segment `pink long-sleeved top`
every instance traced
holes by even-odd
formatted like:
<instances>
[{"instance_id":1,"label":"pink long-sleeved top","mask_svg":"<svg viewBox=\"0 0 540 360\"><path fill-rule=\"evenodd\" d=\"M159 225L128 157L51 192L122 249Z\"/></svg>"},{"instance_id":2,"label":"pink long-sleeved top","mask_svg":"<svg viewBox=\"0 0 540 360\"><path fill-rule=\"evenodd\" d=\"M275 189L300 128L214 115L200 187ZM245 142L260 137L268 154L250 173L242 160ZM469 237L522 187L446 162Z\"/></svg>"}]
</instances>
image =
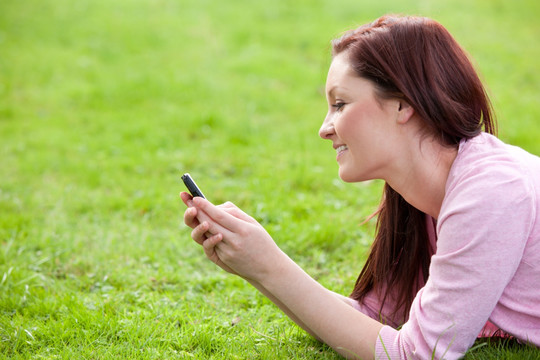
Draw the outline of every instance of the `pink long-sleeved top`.
<instances>
[{"instance_id":1,"label":"pink long-sleeved top","mask_svg":"<svg viewBox=\"0 0 540 360\"><path fill-rule=\"evenodd\" d=\"M387 324L381 330L376 344L375 357L379 359L455 359L461 357L479 336L491 334L496 329L540 347L540 159L519 148L505 144L493 136L483 133L478 136L460 143L458 154L452 166L447 180L445 197L437 221L429 217L427 223L432 252L429 277L414 299L407 320L399 330L395 329L400 314L393 314L391 299L380 312L379 301L374 293L370 294L360 303L353 303L357 309L378 320L383 319Z\"/></svg>"}]
</instances>

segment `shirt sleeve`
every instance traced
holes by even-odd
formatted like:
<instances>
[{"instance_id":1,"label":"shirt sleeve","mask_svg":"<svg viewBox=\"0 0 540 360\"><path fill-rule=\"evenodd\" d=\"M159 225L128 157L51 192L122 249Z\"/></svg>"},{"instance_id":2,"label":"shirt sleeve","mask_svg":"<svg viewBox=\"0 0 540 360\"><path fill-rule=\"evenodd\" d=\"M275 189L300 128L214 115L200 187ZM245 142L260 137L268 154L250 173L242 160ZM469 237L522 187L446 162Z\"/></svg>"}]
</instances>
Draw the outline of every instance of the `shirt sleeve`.
<instances>
[{"instance_id":1,"label":"shirt sleeve","mask_svg":"<svg viewBox=\"0 0 540 360\"><path fill-rule=\"evenodd\" d=\"M447 183L446 195L437 224L438 241L436 253L431 258L430 275L426 284L418 293L412 305L408 320L399 331L386 326L380 331L376 346L376 359L453 359L460 358L473 343L495 307L506 286L511 280L520 262L534 219L532 214L534 206L529 187L516 168L496 166L494 171L488 166L470 169L458 179L452 179L450 187Z\"/></svg>"}]
</instances>

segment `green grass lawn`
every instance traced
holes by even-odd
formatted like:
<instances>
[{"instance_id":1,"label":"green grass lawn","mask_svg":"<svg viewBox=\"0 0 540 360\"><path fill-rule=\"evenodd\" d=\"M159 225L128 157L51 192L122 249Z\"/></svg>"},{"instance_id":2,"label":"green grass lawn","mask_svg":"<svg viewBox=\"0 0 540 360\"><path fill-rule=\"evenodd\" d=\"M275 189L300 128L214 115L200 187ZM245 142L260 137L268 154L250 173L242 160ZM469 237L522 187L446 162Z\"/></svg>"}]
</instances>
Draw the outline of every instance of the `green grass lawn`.
<instances>
[{"instance_id":1,"label":"green grass lawn","mask_svg":"<svg viewBox=\"0 0 540 360\"><path fill-rule=\"evenodd\" d=\"M301 331L264 297L240 279L227 275L208 262L181 221L184 208L177 196L183 189L179 175L189 170L212 202L233 201L262 222L284 250L322 284L345 295L351 291L373 235L373 223L360 226L361 221L374 210L380 197L381 183L345 184L337 178L337 167L330 144L318 138L317 132L327 110L323 90L329 59L329 41L343 31L389 12L428 15L444 24L475 59L493 98L503 139L540 155L540 48L539 1L422 1L312 0L285 1L137 0L2 0L0 10L0 357L19 359L115 359L119 358L270 359L335 359L339 356ZM540 359L539 350L504 344L481 345L466 356L471 359Z\"/></svg>"}]
</instances>

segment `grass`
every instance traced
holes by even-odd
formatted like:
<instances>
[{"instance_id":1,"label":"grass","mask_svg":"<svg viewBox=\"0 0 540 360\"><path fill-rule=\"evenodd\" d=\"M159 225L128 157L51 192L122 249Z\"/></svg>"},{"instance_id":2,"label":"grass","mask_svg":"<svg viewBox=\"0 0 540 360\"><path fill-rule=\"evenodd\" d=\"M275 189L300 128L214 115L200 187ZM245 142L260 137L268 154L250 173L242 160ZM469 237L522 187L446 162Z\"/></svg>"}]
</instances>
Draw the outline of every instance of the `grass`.
<instances>
[{"instance_id":1,"label":"grass","mask_svg":"<svg viewBox=\"0 0 540 360\"><path fill-rule=\"evenodd\" d=\"M503 139L540 155L538 46L540 5L535 1L406 1L308 0L263 2L240 0L224 2L206 0L26 1L1 1L0 5L0 355L14 359L68 358L95 359L123 358L266 359L338 359L332 350L309 338L249 285L214 268L189 238L189 230L180 224L183 208L176 195L183 189L179 176L189 170L213 202L233 201L261 221L284 250L322 284L338 292L349 293L373 235L373 224L358 225L376 207L381 189L380 182L350 185L337 180L337 168L330 147L316 136L326 110L323 89L329 58L328 41L344 30L389 12L429 15L443 23L475 58L493 97ZM480 345L466 356L470 359L540 358L539 350L505 344Z\"/></svg>"}]
</instances>

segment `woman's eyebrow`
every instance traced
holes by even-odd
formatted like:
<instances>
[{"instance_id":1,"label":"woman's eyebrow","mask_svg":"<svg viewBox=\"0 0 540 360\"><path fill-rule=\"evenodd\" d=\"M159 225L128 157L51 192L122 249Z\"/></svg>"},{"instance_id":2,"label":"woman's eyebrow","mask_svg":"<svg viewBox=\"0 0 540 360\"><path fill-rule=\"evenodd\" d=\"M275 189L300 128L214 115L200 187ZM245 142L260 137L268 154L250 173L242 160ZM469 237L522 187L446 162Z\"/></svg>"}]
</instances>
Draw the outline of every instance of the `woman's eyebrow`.
<instances>
[{"instance_id":1,"label":"woman's eyebrow","mask_svg":"<svg viewBox=\"0 0 540 360\"><path fill-rule=\"evenodd\" d=\"M327 92L328 96L328 97L333 98L335 97L335 93L338 88L338 86L334 86Z\"/></svg>"}]
</instances>

